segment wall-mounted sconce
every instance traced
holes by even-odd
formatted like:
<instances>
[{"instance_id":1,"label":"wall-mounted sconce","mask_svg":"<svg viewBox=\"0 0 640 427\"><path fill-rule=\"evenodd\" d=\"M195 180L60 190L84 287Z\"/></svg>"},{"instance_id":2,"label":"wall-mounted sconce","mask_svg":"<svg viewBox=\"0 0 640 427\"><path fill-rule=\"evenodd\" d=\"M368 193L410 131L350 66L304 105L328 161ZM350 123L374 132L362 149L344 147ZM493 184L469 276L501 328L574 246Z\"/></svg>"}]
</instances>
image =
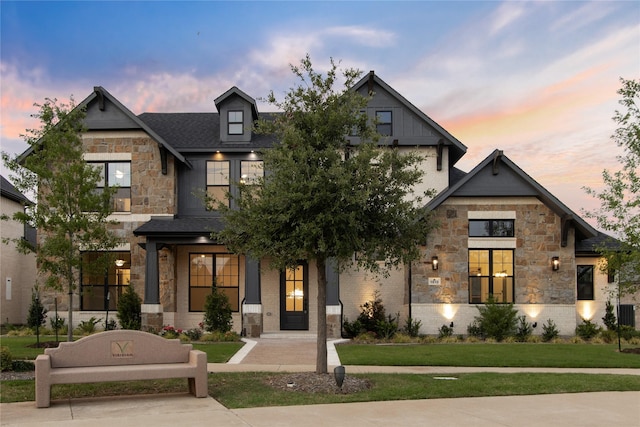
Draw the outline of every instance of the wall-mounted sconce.
<instances>
[{"instance_id":1,"label":"wall-mounted sconce","mask_svg":"<svg viewBox=\"0 0 640 427\"><path fill-rule=\"evenodd\" d=\"M437 256L433 256L432 259L432 269L434 270L438 270L438 258Z\"/></svg>"},{"instance_id":2,"label":"wall-mounted sconce","mask_svg":"<svg viewBox=\"0 0 640 427\"><path fill-rule=\"evenodd\" d=\"M552 256L552 270L554 271L558 271L560 266L560 261L558 256L554 256L553 258Z\"/></svg>"}]
</instances>

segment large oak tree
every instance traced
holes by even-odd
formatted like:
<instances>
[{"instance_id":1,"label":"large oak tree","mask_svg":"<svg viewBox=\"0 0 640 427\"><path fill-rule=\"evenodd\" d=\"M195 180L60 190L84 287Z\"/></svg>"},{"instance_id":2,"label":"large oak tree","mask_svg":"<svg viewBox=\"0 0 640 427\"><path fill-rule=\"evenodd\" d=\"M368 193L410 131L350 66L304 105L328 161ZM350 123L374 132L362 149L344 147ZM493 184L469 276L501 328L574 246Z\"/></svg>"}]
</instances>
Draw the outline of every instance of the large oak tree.
<instances>
[{"instance_id":1,"label":"large oak tree","mask_svg":"<svg viewBox=\"0 0 640 427\"><path fill-rule=\"evenodd\" d=\"M318 320L316 373L327 373L326 266L333 259L342 270L356 263L357 267L380 273L409 262L419 257L419 245L424 244L429 226L428 215L422 208L422 195L413 194L413 189L424 177L419 167L422 157L413 152L402 152L390 146L376 134L375 123L363 113L372 95L363 96L352 88L362 73L353 69L340 69L332 59L326 75L315 71L308 55L298 65L290 67L299 82L280 100L271 92L266 100L282 112L267 120L258 121L254 130L259 133L277 136L275 145L263 153L265 176L255 185L242 185L233 209L222 203L218 204L225 223L225 230L213 236L235 252L268 259L271 267L279 269L293 268L302 260L315 261L317 272L317 308ZM359 143L351 145L345 137L356 132L360 138Z\"/></svg>"}]
</instances>

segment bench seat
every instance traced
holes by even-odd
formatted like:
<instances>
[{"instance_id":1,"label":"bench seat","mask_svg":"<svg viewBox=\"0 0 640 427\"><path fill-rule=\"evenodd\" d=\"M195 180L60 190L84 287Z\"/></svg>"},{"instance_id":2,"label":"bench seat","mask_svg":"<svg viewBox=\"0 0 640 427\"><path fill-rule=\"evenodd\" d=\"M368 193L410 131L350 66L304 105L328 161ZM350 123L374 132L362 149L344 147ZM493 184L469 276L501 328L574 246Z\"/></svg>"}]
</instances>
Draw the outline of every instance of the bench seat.
<instances>
[{"instance_id":1,"label":"bench seat","mask_svg":"<svg viewBox=\"0 0 640 427\"><path fill-rule=\"evenodd\" d=\"M74 342L62 342L57 349L45 349L45 354L37 356L35 364L36 370L36 407L50 407L51 386L57 384L70 384L160 379L187 378L189 392L197 397L208 397L207 366L206 353L198 350L193 350L191 344L182 344L177 340L169 340L145 332L120 330L103 332L86 337Z\"/></svg>"}]
</instances>

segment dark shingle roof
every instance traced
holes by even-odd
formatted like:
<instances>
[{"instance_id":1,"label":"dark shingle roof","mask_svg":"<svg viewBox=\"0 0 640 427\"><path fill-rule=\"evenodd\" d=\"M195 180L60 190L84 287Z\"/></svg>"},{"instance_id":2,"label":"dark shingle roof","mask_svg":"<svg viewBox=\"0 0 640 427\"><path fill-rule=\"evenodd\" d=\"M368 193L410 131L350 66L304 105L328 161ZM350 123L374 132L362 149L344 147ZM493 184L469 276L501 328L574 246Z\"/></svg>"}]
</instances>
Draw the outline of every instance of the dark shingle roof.
<instances>
[{"instance_id":1,"label":"dark shingle roof","mask_svg":"<svg viewBox=\"0 0 640 427\"><path fill-rule=\"evenodd\" d=\"M604 249L615 250L620 249L621 245L620 241L602 232L598 232L596 236L586 239L576 241L576 255L588 256L599 255L598 249Z\"/></svg>"},{"instance_id":2,"label":"dark shingle roof","mask_svg":"<svg viewBox=\"0 0 640 427\"><path fill-rule=\"evenodd\" d=\"M240 148L246 149L270 148L275 140L274 136L253 134L250 143L229 143L220 141L220 113L143 113L137 117L152 129L175 149L181 152L205 151ZM260 114L260 118L272 118L273 113Z\"/></svg>"},{"instance_id":3,"label":"dark shingle roof","mask_svg":"<svg viewBox=\"0 0 640 427\"><path fill-rule=\"evenodd\" d=\"M24 203L28 205L34 204L21 193L6 179L2 176L0 176L0 191L2 196L19 203Z\"/></svg>"},{"instance_id":4,"label":"dark shingle roof","mask_svg":"<svg viewBox=\"0 0 640 427\"><path fill-rule=\"evenodd\" d=\"M216 217L206 218L172 218L154 218L134 230L134 235L139 236L171 237L184 236L203 236L207 237L214 231L221 231L223 227L221 219Z\"/></svg>"}]
</instances>

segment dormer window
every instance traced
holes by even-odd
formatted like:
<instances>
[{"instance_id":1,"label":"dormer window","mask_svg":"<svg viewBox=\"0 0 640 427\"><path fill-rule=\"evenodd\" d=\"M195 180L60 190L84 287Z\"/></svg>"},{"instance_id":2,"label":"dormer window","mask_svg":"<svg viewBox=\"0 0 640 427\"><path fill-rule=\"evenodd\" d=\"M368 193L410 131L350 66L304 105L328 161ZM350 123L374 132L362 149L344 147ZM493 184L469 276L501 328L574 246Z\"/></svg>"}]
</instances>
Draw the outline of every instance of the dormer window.
<instances>
[{"instance_id":1,"label":"dormer window","mask_svg":"<svg viewBox=\"0 0 640 427\"><path fill-rule=\"evenodd\" d=\"M376 128L378 133L383 136L392 136L392 111L376 111Z\"/></svg>"},{"instance_id":2,"label":"dormer window","mask_svg":"<svg viewBox=\"0 0 640 427\"><path fill-rule=\"evenodd\" d=\"M243 135L244 131L243 111L239 110L234 111L228 111L228 135Z\"/></svg>"}]
</instances>

